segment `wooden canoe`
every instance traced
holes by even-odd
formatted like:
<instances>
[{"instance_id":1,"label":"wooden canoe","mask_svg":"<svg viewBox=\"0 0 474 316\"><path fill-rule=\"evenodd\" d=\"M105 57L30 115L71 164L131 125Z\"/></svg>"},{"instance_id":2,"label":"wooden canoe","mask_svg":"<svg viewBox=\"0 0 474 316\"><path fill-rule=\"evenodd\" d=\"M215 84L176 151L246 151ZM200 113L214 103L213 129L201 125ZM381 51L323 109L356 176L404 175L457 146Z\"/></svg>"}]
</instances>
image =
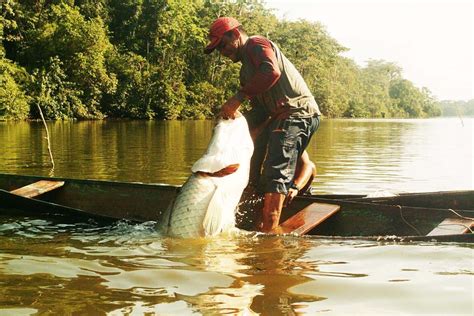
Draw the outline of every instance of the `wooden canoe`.
<instances>
[{"instance_id":1,"label":"wooden canoe","mask_svg":"<svg viewBox=\"0 0 474 316\"><path fill-rule=\"evenodd\" d=\"M414 240L468 242L474 242L472 231L474 212L474 191L449 191L443 192L409 193L392 197L372 198L363 195L337 194L298 196L291 205L283 210L281 221L283 232L292 232L325 238L364 239ZM143 222L148 221L160 221L163 212L179 191L180 186L161 184L130 183L98 180L88 180L0 174L0 213L12 216L61 216L69 221L79 220L85 216L107 221L121 219ZM257 200L245 198L245 194L238 215L239 228L254 230L255 215L262 204Z\"/></svg>"}]
</instances>

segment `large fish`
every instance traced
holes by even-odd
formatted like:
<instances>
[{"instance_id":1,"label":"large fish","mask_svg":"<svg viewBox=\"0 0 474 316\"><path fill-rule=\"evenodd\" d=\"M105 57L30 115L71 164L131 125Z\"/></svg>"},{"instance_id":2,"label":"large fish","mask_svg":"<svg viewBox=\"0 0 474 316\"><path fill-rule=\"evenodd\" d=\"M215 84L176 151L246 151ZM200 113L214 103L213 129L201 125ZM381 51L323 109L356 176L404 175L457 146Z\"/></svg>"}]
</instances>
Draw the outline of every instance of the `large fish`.
<instances>
[{"instance_id":1,"label":"large fish","mask_svg":"<svg viewBox=\"0 0 474 316\"><path fill-rule=\"evenodd\" d=\"M246 120L242 115L232 120L219 120L214 128L212 137L206 152L203 157L196 161L192 168L192 174L182 186L179 193L164 215L162 229L163 233L170 236L187 238L196 237L214 236L220 233L230 231L235 228L235 211L244 189L247 185L249 178L250 160L253 153L253 144Z\"/></svg>"}]
</instances>

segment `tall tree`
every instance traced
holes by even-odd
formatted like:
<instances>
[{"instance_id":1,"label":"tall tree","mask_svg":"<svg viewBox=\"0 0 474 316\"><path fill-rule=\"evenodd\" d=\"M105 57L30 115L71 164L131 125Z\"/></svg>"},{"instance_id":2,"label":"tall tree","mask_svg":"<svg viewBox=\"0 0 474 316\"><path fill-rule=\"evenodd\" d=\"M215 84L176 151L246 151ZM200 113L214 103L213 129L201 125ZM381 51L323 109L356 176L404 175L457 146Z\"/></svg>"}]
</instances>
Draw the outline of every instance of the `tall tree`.
<instances>
[{"instance_id":1,"label":"tall tree","mask_svg":"<svg viewBox=\"0 0 474 316\"><path fill-rule=\"evenodd\" d=\"M323 113L330 117L335 116L338 111L335 103L335 98L329 96L330 91L333 87L333 79L335 79L335 69L340 53L347 50L327 34L326 28L319 23L314 23L302 20L297 22L281 21L271 36L271 37L279 46L287 57L294 63L296 67L301 73L314 95Z\"/></svg>"},{"instance_id":2,"label":"tall tree","mask_svg":"<svg viewBox=\"0 0 474 316\"><path fill-rule=\"evenodd\" d=\"M100 17L87 20L80 13L78 9L64 3L57 5L53 5L46 9L47 17L44 21L39 21L36 28L25 31L25 36L30 44L23 51L24 58L31 61L28 66L33 69L40 68L52 58L58 57L64 67L64 72L68 81L74 82L82 97L82 102L88 107L84 117L100 117L102 113L99 106L103 93L111 93L116 88L116 77L106 69L106 56L112 48L107 36L106 29Z\"/></svg>"}]
</instances>

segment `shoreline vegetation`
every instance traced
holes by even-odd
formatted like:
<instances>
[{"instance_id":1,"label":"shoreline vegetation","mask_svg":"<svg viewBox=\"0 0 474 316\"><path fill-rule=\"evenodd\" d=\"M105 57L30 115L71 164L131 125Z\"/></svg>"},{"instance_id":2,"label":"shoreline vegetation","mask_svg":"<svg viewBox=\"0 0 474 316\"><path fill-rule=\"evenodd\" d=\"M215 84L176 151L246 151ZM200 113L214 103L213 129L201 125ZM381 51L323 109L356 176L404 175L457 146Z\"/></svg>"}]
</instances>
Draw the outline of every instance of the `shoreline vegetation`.
<instances>
[{"instance_id":1,"label":"shoreline vegetation","mask_svg":"<svg viewBox=\"0 0 474 316\"><path fill-rule=\"evenodd\" d=\"M225 100L237 90L239 66L223 60L216 54L205 56L202 50L207 41L208 27L217 16L236 16L250 35L261 34L276 42L304 76L325 117L334 118L422 118L442 116L474 116L474 101L438 101L427 88L418 88L410 81L402 77L402 69L394 63L382 60L369 60L365 67L360 67L352 60L341 55L348 50L331 37L322 24L303 20L293 21L280 20L263 4L257 1L161 0L75 0L40 1L24 0L5 0L0 2L0 120L35 120L40 118L39 107L47 120L103 119L108 118L175 120L212 118Z\"/></svg>"}]
</instances>

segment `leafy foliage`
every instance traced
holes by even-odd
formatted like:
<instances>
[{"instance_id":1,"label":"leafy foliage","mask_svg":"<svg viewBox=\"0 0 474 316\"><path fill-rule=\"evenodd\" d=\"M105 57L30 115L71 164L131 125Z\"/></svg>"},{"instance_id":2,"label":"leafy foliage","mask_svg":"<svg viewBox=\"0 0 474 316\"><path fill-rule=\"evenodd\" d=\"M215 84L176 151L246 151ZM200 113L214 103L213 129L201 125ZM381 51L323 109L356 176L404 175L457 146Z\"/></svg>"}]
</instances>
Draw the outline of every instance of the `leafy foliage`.
<instances>
[{"instance_id":1,"label":"leafy foliage","mask_svg":"<svg viewBox=\"0 0 474 316\"><path fill-rule=\"evenodd\" d=\"M27 72L23 69L2 56L0 59L0 119L15 119L15 120L27 118L29 113L29 97L26 93L26 88L29 78Z\"/></svg>"},{"instance_id":2,"label":"leafy foliage","mask_svg":"<svg viewBox=\"0 0 474 316\"><path fill-rule=\"evenodd\" d=\"M205 55L202 50L207 41L208 26L219 16L236 16L249 34L262 34L275 42L302 73L324 114L329 117L424 117L441 115L438 104L427 88L419 89L401 76L401 69L391 62L370 60L365 67L360 67L353 61L340 55L347 49L330 36L323 25L302 20L294 22L280 20L259 1L241 0L235 1L183 0L69 0L8 0L0 2L0 117L4 119L23 119L38 116L36 105L40 105L48 119L80 119L109 117L151 119L201 119L213 117L223 102L239 88L239 66L221 58L218 54Z\"/></svg>"},{"instance_id":3,"label":"leafy foliage","mask_svg":"<svg viewBox=\"0 0 474 316\"><path fill-rule=\"evenodd\" d=\"M40 106L46 119L66 119L74 117L79 118L87 118L88 114L87 110L80 100L81 91L75 87L75 84L67 81L67 78L62 68L63 64L58 57L51 57L46 66L35 70L32 77L31 90L35 92L31 102ZM33 107L31 110L34 116L38 116L37 107Z\"/></svg>"}]
</instances>

